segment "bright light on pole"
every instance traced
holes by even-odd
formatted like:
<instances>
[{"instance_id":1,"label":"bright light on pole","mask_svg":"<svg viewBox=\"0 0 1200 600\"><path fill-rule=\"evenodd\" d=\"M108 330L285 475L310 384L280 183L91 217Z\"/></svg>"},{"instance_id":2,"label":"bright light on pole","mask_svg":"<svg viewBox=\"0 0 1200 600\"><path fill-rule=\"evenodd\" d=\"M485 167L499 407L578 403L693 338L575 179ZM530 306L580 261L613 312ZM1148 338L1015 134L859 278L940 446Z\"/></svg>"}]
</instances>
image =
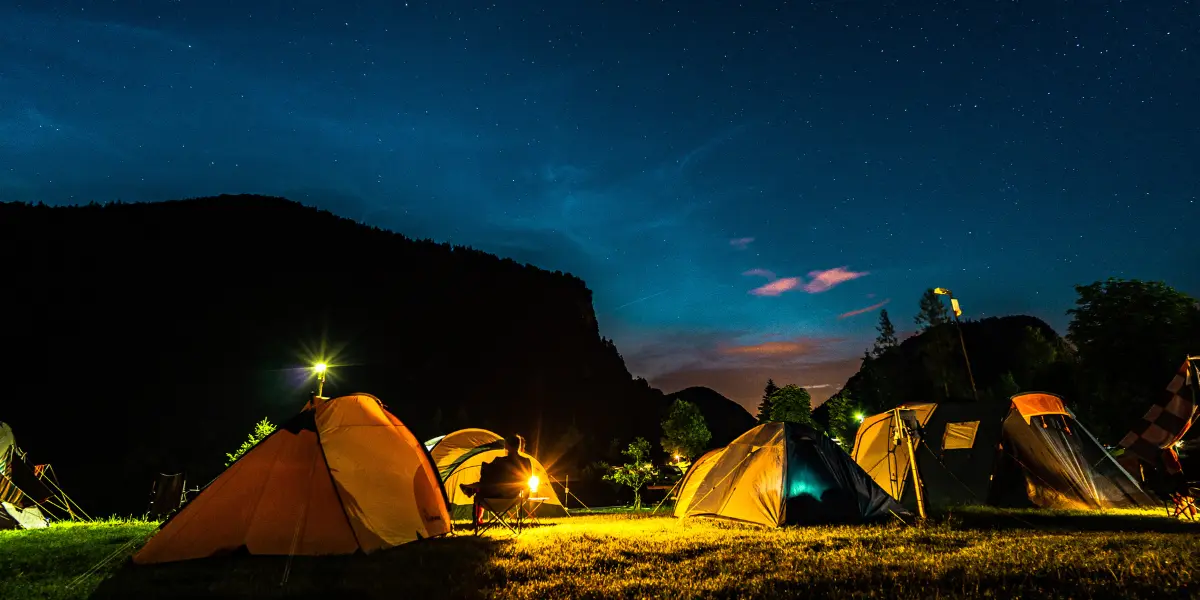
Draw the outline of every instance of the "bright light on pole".
<instances>
[{"instance_id":1,"label":"bright light on pole","mask_svg":"<svg viewBox=\"0 0 1200 600\"><path fill-rule=\"evenodd\" d=\"M865 420L865 416L863 413L859 412L854 414L854 417L857 422L861 423Z\"/></svg>"},{"instance_id":2,"label":"bright light on pole","mask_svg":"<svg viewBox=\"0 0 1200 600\"><path fill-rule=\"evenodd\" d=\"M318 384L318 389L317 396L322 398L323 392L323 387L326 377L326 373L328 368L327 364L323 362L319 362L313 366L313 370L317 374Z\"/></svg>"}]
</instances>

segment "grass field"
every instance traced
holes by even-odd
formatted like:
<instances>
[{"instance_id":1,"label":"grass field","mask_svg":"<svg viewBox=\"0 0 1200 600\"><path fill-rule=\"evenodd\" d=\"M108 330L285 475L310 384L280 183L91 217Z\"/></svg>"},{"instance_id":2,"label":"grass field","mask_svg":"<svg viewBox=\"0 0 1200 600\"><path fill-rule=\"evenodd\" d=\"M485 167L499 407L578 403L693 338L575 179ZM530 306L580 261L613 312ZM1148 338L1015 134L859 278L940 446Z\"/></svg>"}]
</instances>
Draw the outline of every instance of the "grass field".
<instances>
[{"instance_id":1,"label":"grass field","mask_svg":"<svg viewBox=\"0 0 1200 600\"><path fill-rule=\"evenodd\" d=\"M139 523L59 526L42 531L0 532L0 598L288 597L387 598L544 598L775 597L795 595L837 597L918 598L947 597L1189 597L1200 583L1200 524L1170 520L1153 513L1080 514L1039 511L975 510L939 517L928 524L764 529L705 520L681 521L668 517L609 512L548 521L517 536L499 532L478 539L468 534L424 541L364 557L295 557L290 564L287 558L238 556L150 567L128 566L129 543L143 540L154 525ZM118 549L121 559L67 587L92 566Z\"/></svg>"}]
</instances>

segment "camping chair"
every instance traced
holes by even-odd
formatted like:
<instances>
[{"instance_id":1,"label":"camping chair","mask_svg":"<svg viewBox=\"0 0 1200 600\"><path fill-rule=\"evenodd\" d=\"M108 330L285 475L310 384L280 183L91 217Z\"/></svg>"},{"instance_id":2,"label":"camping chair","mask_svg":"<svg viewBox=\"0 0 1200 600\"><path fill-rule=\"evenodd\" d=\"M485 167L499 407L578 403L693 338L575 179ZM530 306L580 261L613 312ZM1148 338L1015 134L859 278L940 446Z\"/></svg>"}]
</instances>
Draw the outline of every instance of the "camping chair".
<instances>
[{"instance_id":1,"label":"camping chair","mask_svg":"<svg viewBox=\"0 0 1200 600\"><path fill-rule=\"evenodd\" d=\"M476 497L476 504L484 509L482 519L475 521L475 536L490 528L503 526L515 535L519 535L524 526L526 519L525 505L528 499L528 490L522 490L516 497L506 498L490 498Z\"/></svg>"},{"instance_id":2,"label":"camping chair","mask_svg":"<svg viewBox=\"0 0 1200 600\"><path fill-rule=\"evenodd\" d=\"M152 486L151 499L148 511L149 516L154 519L164 519L180 507L184 502L186 483L182 474L158 474Z\"/></svg>"},{"instance_id":3,"label":"camping chair","mask_svg":"<svg viewBox=\"0 0 1200 600\"><path fill-rule=\"evenodd\" d=\"M1200 512L1200 508L1197 507L1197 496L1200 496L1200 488L1199 490L1193 481L1168 494L1167 515L1176 518L1187 518L1194 521Z\"/></svg>"}]
</instances>

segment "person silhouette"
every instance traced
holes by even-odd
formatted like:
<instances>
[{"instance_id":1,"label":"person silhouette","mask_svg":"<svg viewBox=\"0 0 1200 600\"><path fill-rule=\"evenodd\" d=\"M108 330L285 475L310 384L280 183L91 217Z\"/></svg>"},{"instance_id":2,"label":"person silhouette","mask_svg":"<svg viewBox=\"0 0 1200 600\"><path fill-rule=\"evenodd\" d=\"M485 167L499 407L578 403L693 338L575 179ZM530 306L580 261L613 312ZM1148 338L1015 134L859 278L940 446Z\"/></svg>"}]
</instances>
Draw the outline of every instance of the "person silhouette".
<instances>
[{"instance_id":1,"label":"person silhouette","mask_svg":"<svg viewBox=\"0 0 1200 600\"><path fill-rule=\"evenodd\" d=\"M460 488L470 497L474 498L475 524L481 524L484 508L479 502L480 498L516 498L527 486L533 472L531 460L523 455L526 441L520 434L514 434L504 439L505 454L481 465L480 480L474 484L460 484Z\"/></svg>"}]
</instances>

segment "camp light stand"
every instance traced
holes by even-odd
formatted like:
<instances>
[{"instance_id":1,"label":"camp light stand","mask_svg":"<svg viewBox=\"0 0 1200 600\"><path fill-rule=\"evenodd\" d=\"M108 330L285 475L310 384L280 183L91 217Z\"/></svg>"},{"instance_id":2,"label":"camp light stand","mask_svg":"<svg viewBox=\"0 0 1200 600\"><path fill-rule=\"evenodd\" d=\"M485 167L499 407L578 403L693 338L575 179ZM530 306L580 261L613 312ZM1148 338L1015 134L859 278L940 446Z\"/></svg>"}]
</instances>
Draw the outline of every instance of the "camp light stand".
<instances>
[{"instance_id":1,"label":"camp light stand","mask_svg":"<svg viewBox=\"0 0 1200 600\"><path fill-rule=\"evenodd\" d=\"M936 295L947 295L951 301L951 305L954 316L954 320L963 354L967 372L970 382L973 394L974 400L978 401L978 395L968 354L966 349L959 318L962 312L958 301L953 295L951 290L939 287L933 290Z\"/></svg>"},{"instance_id":2,"label":"camp light stand","mask_svg":"<svg viewBox=\"0 0 1200 600\"><path fill-rule=\"evenodd\" d=\"M314 365L313 369L317 376L318 386L317 397L323 397L323 387L326 377L327 366L325 362L320 362Z\"/></svg>"}]
</instances>

